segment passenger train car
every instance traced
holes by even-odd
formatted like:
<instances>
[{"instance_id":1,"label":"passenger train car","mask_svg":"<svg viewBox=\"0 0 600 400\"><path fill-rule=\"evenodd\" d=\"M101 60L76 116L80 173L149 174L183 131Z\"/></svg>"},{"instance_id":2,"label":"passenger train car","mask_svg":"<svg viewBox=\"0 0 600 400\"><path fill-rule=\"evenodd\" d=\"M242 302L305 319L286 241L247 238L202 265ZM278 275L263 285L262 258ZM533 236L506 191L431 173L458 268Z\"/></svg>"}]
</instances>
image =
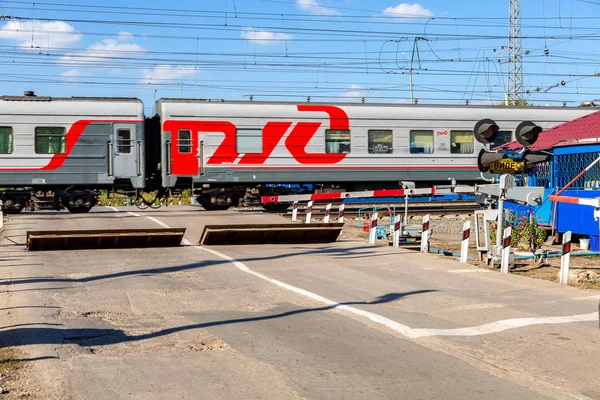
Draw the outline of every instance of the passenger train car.
<instances>
[{"instance_id":1,"label":"passenger train car","mask_svg":"<svg viewBox=\"0 0 600 400\"><path fill-rule=\"evenodd\" d=\"M482 118L493 118L501 129L495 145L512 140L515 127L524 120L532 120L544 129L593 112L591 108L454 106L372 104L337 104L235 101L189 99L161 99L156 102L154 116L145 119L141 100L118 98L61 98L39 97L27 92L25 96L0 96L0 189L0 196L5 212L20 212L36 190L53 191L57 208L63 205L72 212L87 212L96 202L99 189L115 189L137 194L144 190L157 190L161 193L186 188L194 188L202 205L207 209L224 209L239 202L250 188L262 195L289 192L282 184L305 183L322 184L326 188L353 190L397 187L400 180L414 181L421 186L447 183L450 177L461 183L473 183L482 179L477 166L477 155L482 145L473 140L472 128Z\"/></svg>"},{"instance_id":2,"label":"passenger train car","mask_svg":"<svg viewBox=\"0 0 600 400\"><path fill-rule=\"evenodd\" d=\"M472 183L482 180L477 164L477 155L483 146L473 139L473 128L476 122L484 118L492 118L501 127L494 146L514 140L514 129L524 120L532 120L544 129L593 112L588 108L544 107L441 106L385 104L332 104L172 99L161 99L156 102L155 111L161 122L163 155L162 186L172 188L180 182L192 183L204 187L198 199L205 208L225 208L237 202L247 188L270 183L322 183L326 186L354 190L397 187L400 180L415 181L418 185L447 184L450 177L461 183ZM261 187L261 195L270 190L279 190Z\"/></svg>"}]
</instances>

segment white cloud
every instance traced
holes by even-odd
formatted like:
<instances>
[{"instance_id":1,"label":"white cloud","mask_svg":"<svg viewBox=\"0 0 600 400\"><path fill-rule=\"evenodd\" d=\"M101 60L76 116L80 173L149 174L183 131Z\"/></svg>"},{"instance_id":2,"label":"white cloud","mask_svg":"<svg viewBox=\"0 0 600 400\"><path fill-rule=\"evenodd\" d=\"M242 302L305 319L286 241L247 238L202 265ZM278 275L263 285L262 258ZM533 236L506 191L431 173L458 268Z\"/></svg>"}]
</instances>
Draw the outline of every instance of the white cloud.
<instances>
[{"instance_id":1,"label":"white cloud","mask_svg":"<svg viewBox=\"0 0 600 400\"><path fill-rule=\"evenodd\" d=\"M135 36L131 33L122 31L123 32L119 32L118 37L120 39L125 40L133 38Z\"/></svg>"},{"instance_id":2,"label":"white cloud","mask_svg":"<svg viewBox=\"0 0 600 400\"><path fill-rule=\"evenodd\" d=\"M276 43L291 39L292 37L291 35L283 33L272 32L266 31L254 30L250 26L241 31L241 37L250 41L254 42L258 44L276 44Z\"/></svg>"},{"instance_id":3,"label":"white cloud","mask_svg":"<svg viewBox=\"0 0 600 400\"><path fill-rule=\"evenodd\" d=\"M296 0L296 4L299 8L308 12L312 14L319 15L337 15L341 14L336 10L325 6L320 5L317 0Z\"/></svg>"},{"instance_id":4,"label":"white cloud","mask_svg":"<svg viewBox=\"0 0 600 400\"><path fill-rule=\"evenodd\" d=\"M115 62L110 58L115 57L135 57L146 50L136 43L126 43L120 42L114 39L106 39L102 41L94 44L87 49L74 53L67 54L61 58L60 63L64 65L75 64L90 64L101 63L106 61Z\"/></svg>"},{"instance_id":5,"label":"white cloud","mask_svg":"<svg viewBox=\"0 0 600 400\"><path fill-rule=\"evenodd\" d=\"M346 91L341 94L340 97L345 98L358 98L363 97L364 89L363 87L354 84L347 88Z\"/></svg>"},{"instance_id":6,"label":"white cloud","mask_svg":"<svg viewBox=\"0 0 600 400\"><path fill-rule=\"evenodd\" d=\"M61 76L66 77L77 77L82 76L82 71L78 69L71 69L61 73Z\"/></svg>"},{"instance_id":7,"label":"white cloud","mask_svg":"<svg viewBox=\"0 0 600 400\"><path fill-rule=\"evenodd\" d=\"M64 22L60 21L43 22L41 21L10 21L0 28L0 39L10 40L19 42L20 48L38 48L47 49L68 47L76 43L80 40L82 35L75 31L74 27Z\"/></svg>"},{"instance_id":8,"label":"white cloud","mask_svg":"<svg viewBox=\"0 0 600 400\"><path fill-rule=\"evenodd\" d=\"M183 66L161 65L157 65L151 70L144 70L143 73L142 83L147 84L170 83L179 82L184 77L190 76L200 72L201 71L192 66Z\"/></svg>"},{"instance_id":9,"label":"white cloud","mask_svg":"<svg viewBox=\"0 0 600 400\"><path fill-rule=\"evenodd\" d=\"M419 18L426 18L433 17L433 13L430 9L425 8L418 3L411 4L407 3L403 3L393 7L389 7L385 9L382 13L386 16L395 17L404 19Z\"/></svg>"}]
</instances>

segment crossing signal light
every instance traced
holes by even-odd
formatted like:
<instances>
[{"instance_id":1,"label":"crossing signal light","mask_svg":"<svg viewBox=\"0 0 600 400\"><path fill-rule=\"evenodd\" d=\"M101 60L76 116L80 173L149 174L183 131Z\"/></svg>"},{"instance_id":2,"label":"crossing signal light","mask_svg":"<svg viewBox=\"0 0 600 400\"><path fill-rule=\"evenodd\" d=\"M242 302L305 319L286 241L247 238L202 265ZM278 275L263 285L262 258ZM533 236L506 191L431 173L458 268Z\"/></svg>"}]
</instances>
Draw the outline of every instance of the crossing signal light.
<instances>
[{"instance_id":1,"label":"crossing signal light","mask_svg":"<svg viewBox=\"0 0 600 400\"><path fill-rule=\"evenodd\" d=\"M475 124L474 129L474 136L477 141L485 145L492 143L496 138L497 134L499 130L499 126L491 119L483 119Z\"/></svg>"},{"instance_id":2,"label":"crossing signal light","mask_svg":"<svg viewBox=\"0 0 600 400\"><path fill-rule=\"evenodd\" d=\"M534 123L530 121L524 121L517 126L515 133L516 140L525 147L529 147L535 143L543 129Z\"/></svg>"},{"instance_id":3,"label":"crossing signal light","mask_svg":"<svg viewBox=\"0 0 600 400\"><path fill-rule=\"evenodd\" d=\"M493 163L502 159L504 156L503 154L495 152L491 152L483 148L478 155L478 167L481 172L486 172L490 171L490 168Z\"/></svg>"},{"instance_id":4,"label":"crossing signal light","mask_svg":"<svg viewBox=\"0 0 600 400\"><path fill-rule=\"evenodd\" d=\"M549 161L551 157L551 155L534 152L527 150L523 153L522 157L524 164L524 173L528 173L535 164L537 164Z\"/></svg>"}]
</instances>

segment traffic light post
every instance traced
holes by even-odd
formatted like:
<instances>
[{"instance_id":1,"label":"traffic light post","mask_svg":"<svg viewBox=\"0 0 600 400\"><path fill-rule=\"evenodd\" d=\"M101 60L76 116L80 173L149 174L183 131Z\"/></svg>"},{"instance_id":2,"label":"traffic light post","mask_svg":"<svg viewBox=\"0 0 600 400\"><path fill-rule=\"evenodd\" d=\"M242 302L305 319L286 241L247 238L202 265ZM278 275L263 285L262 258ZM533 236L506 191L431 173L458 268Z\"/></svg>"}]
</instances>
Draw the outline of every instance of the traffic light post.
<instances>
[{"instance_id":1,"label":"traffic light post","mask_svg":"<svg viewBox=\"0 0 600 400\"><path fill-rule=\"evenodd\" d=\"M505 151L492 151L490 147L500 129L498 125L491 119L482 119L474 127L474 138L485 146L478 155L478 167L481 172L490 172L496 174L501 174L499 184L485 185L478 185L476 194L479 198L478 202L490 205L490 209L496 203L497 218L496 241L495 245L491 244L489 238L489 230L487 225L483 226L486 235L485 240L485 249L478 245L478 250L487 252L488 263L491 259L493 265L500 264L503 257L502 233L504 232L504 202L509 201L534 206L541 205L544 192L544 187L514 187L514 174L528 173L535 164L550 160L550 155L536 153L526 149L521 154L509 154ZM525 121L517 126L515 133L517 141L526 148L534 144L543 129L530 121ZM480 232L480 220L476 216L476 233ZM483 217L483 223L487 224L490 219ZM481 201L481 197L485 197L485 202ZM508 272L506 267L501 272ZM503 264L507 265L507 259Z\"/></svg>"}]
</instances>

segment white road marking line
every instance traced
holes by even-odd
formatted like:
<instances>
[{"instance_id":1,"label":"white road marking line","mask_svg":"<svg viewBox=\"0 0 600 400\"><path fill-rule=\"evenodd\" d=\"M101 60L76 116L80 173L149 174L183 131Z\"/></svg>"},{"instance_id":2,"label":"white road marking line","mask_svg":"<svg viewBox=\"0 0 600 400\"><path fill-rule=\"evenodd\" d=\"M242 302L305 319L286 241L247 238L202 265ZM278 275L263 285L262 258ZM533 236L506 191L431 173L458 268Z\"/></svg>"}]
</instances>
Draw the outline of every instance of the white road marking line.
<instances>
[{"instance_id":1,"label":"white road marking line","mask_svg":"<svg viewBox=\"0 0 600 400\"><path fill-rule=\"evenodd\" d=\"M116 208L117 207L110 206L104 206L107 208L111 209L116 212L120 212L121 211Z\"/></svg>"},{"instance_id":2,"label":"white road marking line","mask_svg":"<svg viewBox=\"0 0 600 400\"><path fill-rule=\"evenodd\" d=\"M341 310L364 317L374 322L384 326L408 338L419 338L437 336L479 336L532 325L551 324L556 324L597 321L599 317L599 312L578 315L534 318L521 318L502 320L478 326L461 328L445 329L415 329L377 314L339 303L316 294L271 278L261 273L253 271L242 262L210 248L199 246L193 246L193 248L208 252L232 263L240 270L283 288L332 307L332 309ZM145 216L149 219L166 228L171 228L167 224L153 217ZM185 238L182 242L187 245L192 245ZM139 217L142 216L129 211L129 214Z\"/></svg>"},{"instance_id":3,"label":"white road marking line","mask_svg":"<svg viewBox=\"0 0 600 400\"><path fill-rule=\"evenodd\" d=\"M472 269L468 268L470 269L464 269L448 270L449 273L454 273L458 274L467 273L487 273L491 272L490 270L480 269Z\"/></svg>"},{"instance_id":4,"label":"white road marking line","mask_svg":"<svg viewBox=\"0 0 600 400\"><path fill-rule=\"evenodd\" d=\"M567 316L545 317L535 318L520 318L503 320L473 327L449 329L412 329L413 337L446 336L475 336L501 332L505 330L518 328L532 325L549 324L559 324L579 322L598 321L598 312L593 312L588 314L584 314Z\"/></svg>"}]
</instances>

